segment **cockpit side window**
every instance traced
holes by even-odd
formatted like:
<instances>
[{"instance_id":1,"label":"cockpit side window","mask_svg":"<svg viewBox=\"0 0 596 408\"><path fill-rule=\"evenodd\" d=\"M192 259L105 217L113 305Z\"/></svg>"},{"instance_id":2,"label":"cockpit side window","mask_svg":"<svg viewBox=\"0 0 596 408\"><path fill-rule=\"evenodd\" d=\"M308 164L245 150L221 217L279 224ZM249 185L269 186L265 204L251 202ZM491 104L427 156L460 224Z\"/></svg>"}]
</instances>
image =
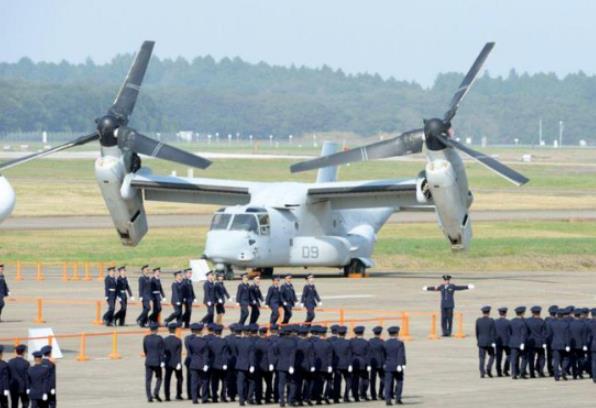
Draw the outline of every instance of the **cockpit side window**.
<instances>
[{"instance_id":1,"label":"cockpit side window","mask_svg":"<svg viewBox=\"0 0 596 408\"><path fill-rule=\"evenodd\" d=\"M225 214L217 213L213 218L211 225L211 230L225 230L227 229L230 222L231 216L230 214Z\"/></svg>"},{"instance_id":2,"label":"cockpit side window","mask_svg":"<svg viewBox=\"0 0 596 408\"><path fill-rule=\"evenodd\" d=\"M235 214L234 218L230 227L230 230L251 231L258 234L258 227L257 218L252 214Z\"/></svg>"},{"instance_id":3,"label":"cockpit side window","mask_svg":"<svg viewBox=\"0 0 596 408\"><path fill-rule=\"evenodd\" d=\"M265 213L266 214L258 214L258 219L260 228L260 234L263 235L269 235L270 233L270 224L269 215Z\"/></svg>"}]
</instances>

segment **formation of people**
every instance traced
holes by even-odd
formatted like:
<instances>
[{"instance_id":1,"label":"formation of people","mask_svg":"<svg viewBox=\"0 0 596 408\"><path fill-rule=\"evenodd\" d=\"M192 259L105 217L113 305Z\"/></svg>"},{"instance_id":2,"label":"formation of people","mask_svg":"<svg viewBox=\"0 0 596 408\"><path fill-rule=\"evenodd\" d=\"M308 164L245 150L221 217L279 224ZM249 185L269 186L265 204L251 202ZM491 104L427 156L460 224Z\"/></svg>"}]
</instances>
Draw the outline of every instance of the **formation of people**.
<instances>
[{"instance_id":1,"label":"formation of people","mask_svg":"<svg viewBox=\"0 0 596 408\"><path fill-rule=\"evenodd\" d=\"M20 344L15 347L15 356L8 361L4 361L4 347L0 344L0 407L8 408L9 404L13 408L21 407L42 408L55 408L57 403L56 386L56 366L52 361L52 347L48 345L33 353L33 365L28 361L26 356L27 346Z\"/></svg>"},{"instance_id":2,"label":"formation of people","mask_svg":"<svg viewBox=\"0 0 596 408\"><path fill-rule=\"evenodd\" d=\"M143 340L146 376L146 395L149 402L161 401L161 387L166 401L184 399L184 395L195 404L199 403L239 401L239 405L278 403L282 406L297 406L383 399L387 405L402 404L403 381L406 368L406 353L404 343L398 338L400 327L394 326L387 328L387 338L383 339L383 327L374 327L372 339L365 339L365 328L361 326L353 328L353 338L347 339L348 328L340 325L330 326L330 336L326 327L315 325L270 325L260 327L255 323L245 324L235 323L229 326L230 335L222 336L224 326L216 323L194 323L190 325L191 333L182 340L175 335L180 323L172 322L168 324L169 335L164 338L158 334L159 325L153 321L149 326L151 332ZM182 348L186 350L186 359L182 359ZM172 377L176 383L172 393Z\"/></svg>"},{"instance_id":3,"label":"formation of people","mask_svg":"<svg viewBox=\"0 0 596 408\"><path fill-rule=\"evenodd\" d=\"M522 379L551 376L556 380L583 379L585 375L591 377L596 384L596 308L589 309L571 306L563 307L553 305L548 308L548 316L543 319L541 306L530 307L531 316L526 318L526 306L519 306L514 309L515 317L508 319L508 307L502 307L498 309L499 318L490 318L491 306L481 307L482 316L476 320L476 334L479 353L479 368L481 377L493 377L493 365L496 366L497 377L510 376L514 379Z\"/></svg>"},{"instance_id":4,"label":"formation of people","mask_svg":"<svg viewBox=\"0 0 596 408\"><path fill-rule=\"evenodd\" d=\"M296 306L303 306L306 311L305 323L314 322L316 307L323 306L312 275L308 275L299 299L292 283L293 279L291 274L284 275L283 282L279 276L274 276L265 296L261 288L261 278L256 276L249 278L248 273L243 273L235 295L235 304L240 309L239 324L253 324L258 322L263 308L270 310L269 323L276 323L280 318L279 310L283 311L282 324L289 323L293 315L293 311ZM126 326L127 302L134 299L128 280L125 266L108 268L107 275L104 280L104 292L107 308L102 320L106 326ZM141 267L141 275L138 281L138 296L142 306L142 311L135 322L141 327L147 327L152 323L159 323L163 304L168 302L161 281L161 267L151 268L147 264ZM193 304L198 303L192 280L192 268L173 272L174 280L171 285L171 294L169 300L173 310L164 320L165 325L171 322L175 322L188 329L192 318ZM227 305L232 300L224 282L224 276L211 271L206 274L206 279L203 285L203 294L202 303L205 307L206 312L200 322L207 324L214 323L222 324Z\"/></svg>"}]
</instances>

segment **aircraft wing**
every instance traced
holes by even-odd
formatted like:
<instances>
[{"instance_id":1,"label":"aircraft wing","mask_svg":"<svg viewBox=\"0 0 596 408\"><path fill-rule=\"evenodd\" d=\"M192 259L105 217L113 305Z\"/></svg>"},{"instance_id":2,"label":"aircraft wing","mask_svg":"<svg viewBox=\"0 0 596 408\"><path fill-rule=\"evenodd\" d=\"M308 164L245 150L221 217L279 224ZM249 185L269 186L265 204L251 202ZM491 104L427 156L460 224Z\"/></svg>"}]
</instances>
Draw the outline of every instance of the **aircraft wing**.
<instances>
[{"instance_id":1,"label":"aircraft wing","mask_svg":"<svg viewBox=\"0 0 596 408\"><path fill-rule=\"evenodd\" d=\"M145 200L152 201L159 201L204 204L229 205L247 204L250 200L251 188L255 187L260 183L241 181L227 180L204 178L190 178L171 176L163 176L140 174L134 174L130 180L130 188L143 190Z\"/></svg>"},{"instance_id":2,"label":"aircraft wing","mask_svg":"<svg viewBox=\"0 0 596 408\"><path fill-rule=\"evenodd\" d=\"M396 211L431 211L435 209L432 203L420 204L416 199L417 183L417 179L387 179L386 180L356 181L319 183L308 189L308 196L313 202L320 201L329 201L333 207L342 209L355 208L394 207Z\"/></svg>"}]
</instances>

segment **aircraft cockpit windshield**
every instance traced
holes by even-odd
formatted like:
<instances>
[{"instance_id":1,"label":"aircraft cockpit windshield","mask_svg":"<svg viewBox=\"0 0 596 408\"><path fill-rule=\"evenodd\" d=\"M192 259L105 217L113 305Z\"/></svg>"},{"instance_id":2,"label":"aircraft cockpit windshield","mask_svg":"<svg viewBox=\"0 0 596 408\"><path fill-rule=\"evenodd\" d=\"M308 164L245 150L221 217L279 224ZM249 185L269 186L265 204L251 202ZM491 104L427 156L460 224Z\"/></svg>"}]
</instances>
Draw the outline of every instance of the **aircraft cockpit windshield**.
<instances>
[{"instance_id":1,"label":"aircraft cockpit windshield","mask_svg":"<svg viewBox=\"0 0 596 408\"><path fill-rule=\"evenodd\" d=\"M211 230L250 231L262 235L269 235L270 231L270 222L269 215L265 212L247 212L248 213L238 214L232 214L216 213L211 224Z\"/></svg>"}]
</instances>

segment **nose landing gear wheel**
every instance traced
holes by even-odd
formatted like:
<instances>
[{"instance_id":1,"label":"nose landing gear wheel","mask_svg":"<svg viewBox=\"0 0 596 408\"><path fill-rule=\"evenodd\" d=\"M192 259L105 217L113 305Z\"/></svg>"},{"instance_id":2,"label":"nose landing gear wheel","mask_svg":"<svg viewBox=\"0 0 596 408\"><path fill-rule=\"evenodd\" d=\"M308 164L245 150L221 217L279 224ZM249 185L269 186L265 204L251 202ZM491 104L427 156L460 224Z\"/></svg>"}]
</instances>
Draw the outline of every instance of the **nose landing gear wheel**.
<instances>
[{"instance_id":1,"label":"nose landing gear wheel","mask_svg":"<svg viewBox=\"0 0 596 408\"><path fill-rule=\"evenodd\" d=\"M351 275L359 275L363 278L366 274L366 267L362 261L358 259L352 259L348 265L344 266L344 277L348 277Z\"/></svg>"}]
</instances>

